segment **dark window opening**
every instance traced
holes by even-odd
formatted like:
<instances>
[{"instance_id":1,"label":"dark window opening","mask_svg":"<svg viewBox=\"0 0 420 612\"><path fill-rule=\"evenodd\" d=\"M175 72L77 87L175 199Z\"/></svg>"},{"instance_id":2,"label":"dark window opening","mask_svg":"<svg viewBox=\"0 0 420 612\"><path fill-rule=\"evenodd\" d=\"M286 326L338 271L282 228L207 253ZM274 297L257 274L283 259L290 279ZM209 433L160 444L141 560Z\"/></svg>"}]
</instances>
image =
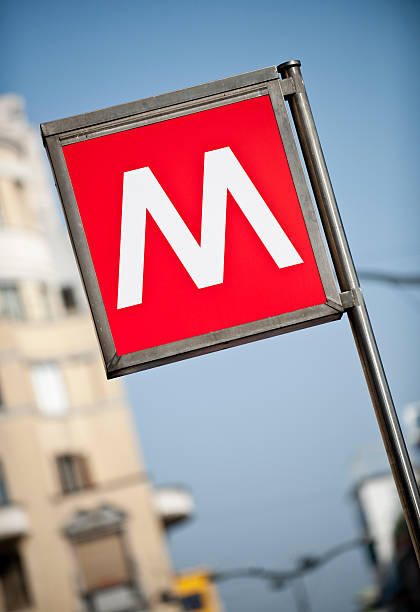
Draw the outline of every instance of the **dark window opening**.
<instances>
[{"instance_id":1,"label":"dark window opening","mask_svg":"<svg viewBox=\"0 0 420 612\"><path fill-rule=\"evenodd\" d=\"M4 284L0 286L0 317L8 317L17 320L23 319L23 309L18 289L16 285L12 284Z\"/></svg>"},{"instance_id":2,"label":"dark window opening","mask_svg":"<svg viewBox=\"0 0 420 612\"><path fill-rule=\"evenodd\" d=\"M61 294L65 310L69 313L75 312L77 309L77 303L76 296L75 292L73 288L69 286L61 287Z\"/></svg>"},{"instance_id":3,"label":"dark window opening","mask_svg":"<svg viewBox=\"0 0 420 612\"><path fill-rule=\"evenodd\" d=\"M1 386L0 388L0 413L5 410L5 405L2 393Z\"/></svg>"},{"instance_id":4,"label":"dark window opening","mask_svg":"<svg viewBox=\"0 0 420 612\"><path fill-rule=\"evenodd\" d=\"M2 506L6 505L10 503L10 498L9 498L7 485L5 473L3 464L0 460L0 506Z\"/></svg>"},{"instance_id":5,"label":"dark window opening","mask_svg":"<svg viewBox=\"0 0 420 612\"><path fill-rule=\"evenodd\" d=\"M202 610L204 606L202 596L199 593L193 594L181 598L181 602L183 606L183 609L187 611Z\"/></svg>"},{"instance_id":6,"label":"dark window opening","mask_svg":"<svg viewBox=\"0 0 420 612\"><path fill-rule=\"evenodd\" d=\"M62 492L67 494L81 490L92 486L90 475L86 458L80 455L63 455L56 458Z\"/></svg>"},{"instance_id":7,"label":"dark window opening","mask_svg":"<svg viewBox=\"0 0 420 612\"><path fill-rule=\"evenodd\" d=\"M29 592L28 584L20 556L15 545L8 544L0 549L0 598L3 602L6 612L15 612L26 608L31 605L31 598Z\"/></svg>"}]
</instances>

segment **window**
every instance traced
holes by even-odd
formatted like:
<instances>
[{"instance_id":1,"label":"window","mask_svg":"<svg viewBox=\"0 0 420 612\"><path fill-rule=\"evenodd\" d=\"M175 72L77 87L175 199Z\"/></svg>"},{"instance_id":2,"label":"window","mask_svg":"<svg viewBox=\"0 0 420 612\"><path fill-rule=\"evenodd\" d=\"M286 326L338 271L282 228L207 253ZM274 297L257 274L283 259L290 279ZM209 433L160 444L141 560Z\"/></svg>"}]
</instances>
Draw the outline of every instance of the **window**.
<instances>
[{"instance_id":1,"label":"window","mask_svg":"<svg viewBox=\"0 0 420 612\"><path fill-rule=\"evenodd\" d=\"M68 411L68 399L63 379L60 370L56 364L52 362L45 362L32 365L31 372L33 386L37 404L40 411L49 416L58 416L64 414Z\"/></svg>"},{"instance_id":2,"label":"window","mask_svg":"<svg viewBox=\"0 0 420 612\"><path fill-rule=\"evenodd\" d=\"M9 499L9 498L6 479L4 468L2 461L0 459L0 506L3 506L8 504L10 500Z\"/></svg>"},{"instance_id":3,"label":"window","mask_svg":"<svg viewBox=\"0 0 420 612\"><path fill-rule=\"evenodd\" d=\"M56 458L62 492L66 494L78 491L92 486L92 483L89 472L86 457L79 455L63 455Z\"/></svg>"},{"instance_id":4,"label":"window","mask_svg":"<svg viewBox=\"0 0 420 612\"><path fill-rule=\"evenodd\" d=\"M23 311L20 297L17 286L13 284L4 284L0 286L0 317L9 317L16 320L20 320L23 319Z\"/></svg>"},{"instance_id":5,"label":"window","mask_svg":"<svg viewBox=\"0 0 420 612\"><path fill-rule=\"evenodd\" d=\"M123 546L121 536L118 532L108 535L75 543L75 550L79 565L85 589L87 592L102 588L106 588L130 582L130 573L126 555Z\"/></svg>"},{"instance_id":6,"label":"window","mask_svg":"<svg viewBox=\"0 0 420 612\"><path fill-rule=\"evenodd\" d=\"M20 556L16 548L16 544L4 544L0 549L0 600L3 604L6 612L13 612L25 609L31 605L28 587Z\"/></svg>"},{"instance_id":7,"label":"window","mask_svg":"<svg viewBox=\"0 0 420 612\"><path fill-rule=\"evenodd\" d=\"M74 313L77 309L77 304L76 295L73 287L66 286L61 288L61 294L64 306L67 313Z\"/></svg>"}]
</instances>

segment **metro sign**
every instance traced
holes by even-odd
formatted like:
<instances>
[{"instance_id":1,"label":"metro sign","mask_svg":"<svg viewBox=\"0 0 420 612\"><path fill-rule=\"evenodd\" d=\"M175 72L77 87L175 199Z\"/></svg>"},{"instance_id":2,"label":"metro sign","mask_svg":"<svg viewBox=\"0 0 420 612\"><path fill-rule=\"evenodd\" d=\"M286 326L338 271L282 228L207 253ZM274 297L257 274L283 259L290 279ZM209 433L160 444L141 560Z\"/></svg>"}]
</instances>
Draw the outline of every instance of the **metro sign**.
<instances>
[{"instance_id":1,"label":"metro sign","mask_svg":"<svg viewBox=\"0 0 420 612\"><path fill-rule=\"evenodd\" d=\"M177 92L50 123L41 126L100 341L108 378L339 318L343 311L322 241L289 122L280 81L274 67Z\"/></svg>"},{"instance_id":2,"label":"metro sign","mask_svg":"<svg viewBox=\"0 0 420 612\"><path fill-rule=\"evenodd\" d=\"M197 242L151 171L149 167L124 172L117 309L142 304L146 221L146 211L151 215L198 289L220 284L224 282L224 271L227 197L230 193L279 268L304 263L299 255L229 147L204 153L203 201L201 215L201 245Z\"/></svg>"}]
</instances>

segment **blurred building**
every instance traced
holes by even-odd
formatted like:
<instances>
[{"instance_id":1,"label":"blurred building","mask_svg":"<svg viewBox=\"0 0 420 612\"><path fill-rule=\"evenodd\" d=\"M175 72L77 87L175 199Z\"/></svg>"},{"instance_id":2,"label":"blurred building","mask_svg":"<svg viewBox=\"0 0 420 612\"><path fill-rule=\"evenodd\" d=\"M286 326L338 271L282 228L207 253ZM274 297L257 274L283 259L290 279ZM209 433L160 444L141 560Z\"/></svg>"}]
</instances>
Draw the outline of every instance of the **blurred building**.
<instances>
[{"instance_id":1,"label":"blurred building","mask_svg":"<svg viewBox=\"0 0 420 612\"><path fill-rule=\"evenodd\" d=\"M39 137L26 121L21 98L12 95L0 97L0 611L63 612L94 610L99 612L160 611L178 610L180 606L165 602L164 594L172 590L174 580L165 544L164 524L188 514L191 500L179 490L160 492L156 500L139 454L123 389L119 382L106 380L91 321L80 286L65 231L62 226L46 175Z\"/></svg>"},{"instance_id":2,"label":"blurred building","mask_svg":"<svg viewBox=\"0 0 420 612\"><path fill-rule=\"evenodd\" d=\"M407 434L408 442L416 455L416 459L420 454L420 401L409 404L405 409L403 416L404 422L406 429Z\"/></svg>"},{"instance_id":3,"label":"blurred building","mask_svg":"<svg viewBox=\"0 0 420 612\"><path fill-rule=\"evenodd\" d=\"M368 598L369 604L364 610L379 610L393 612L417 612L420 608L420 572L403 514L396 486L384 450L381 446L371 445L360 450L353 466L355 484L353 492L358 510L362 532L371 542L366 546L368 559L374 571L376 586L371 592ZM412 464L418 481L420 480L420 403L408 407L404 414Z\"/></svg>"},{"instance_id":4,"label":"blurred building","mask_svg":"<svg viewBox=\"0 0 420 612\"><path fill-rule=\"evenodd\" d=\"M375 568L379 569L388 565L392 560L394 552L394 531L402 513L401 505L398 494L384 449L381 445L373 445L361 448L353 463L353 476L355 483L353 490L354 498L356 502L363 532L372 540L372 544L369 548L369 558ZM411 460L418 480L420 479L420 417L420 404L413 404L405 409L404 416ZM414 413L417 406L417 419Z\"/></svg>"}]
</instances>

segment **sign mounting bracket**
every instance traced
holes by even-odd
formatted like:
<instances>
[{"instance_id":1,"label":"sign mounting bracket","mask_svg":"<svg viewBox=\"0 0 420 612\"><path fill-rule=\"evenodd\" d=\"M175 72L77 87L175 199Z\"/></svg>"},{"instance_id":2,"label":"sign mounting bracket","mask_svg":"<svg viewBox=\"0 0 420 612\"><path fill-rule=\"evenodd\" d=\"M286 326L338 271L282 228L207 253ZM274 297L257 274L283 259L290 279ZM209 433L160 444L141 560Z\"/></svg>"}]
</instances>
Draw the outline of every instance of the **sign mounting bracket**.
<instances>
[{"instance_id":1,"label":"sign mounting bracket","mask_svg":"<svg viewBox=\"0 0 420 612\"><path fill-rule=\"evenodd\" d=\"M346 311L351 308L355 305L355 299L353 294L352 291L344 291L339 294L340 299L343 307L345 311Z\"/></svg>"}]
</instances>

